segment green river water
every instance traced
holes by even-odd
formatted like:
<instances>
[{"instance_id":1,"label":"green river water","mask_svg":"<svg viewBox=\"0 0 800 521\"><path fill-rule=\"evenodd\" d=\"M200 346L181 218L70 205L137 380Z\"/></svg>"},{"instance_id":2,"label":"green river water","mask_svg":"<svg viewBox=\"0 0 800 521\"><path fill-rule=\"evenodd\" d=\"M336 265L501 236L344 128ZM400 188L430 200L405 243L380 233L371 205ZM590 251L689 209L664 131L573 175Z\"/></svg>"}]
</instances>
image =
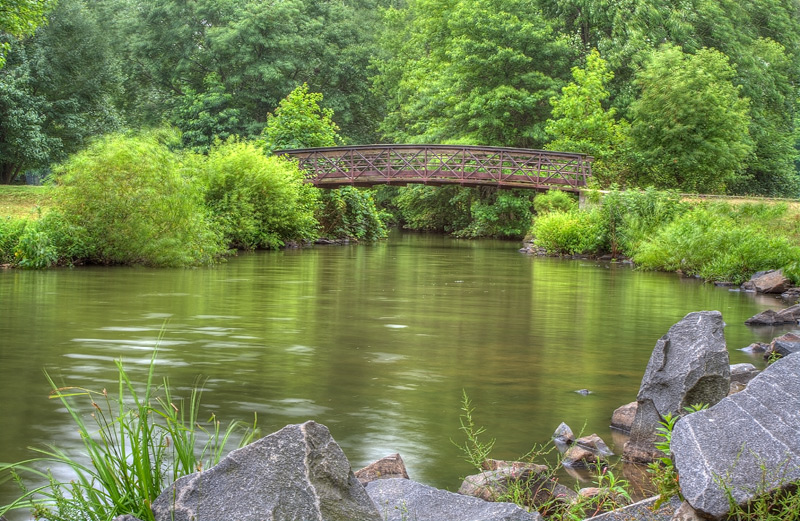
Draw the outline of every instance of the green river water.
<instances>
[{"instance_id":1,"label":"green river water","mask_svg":"<svg viewBox=\"0 0 800 521\"><path fill-rule=\"evenodd\" d=\"M121 358L134 378L143 378L162 329L157 372L185 395L199 377L206 379L202 416L214 413L224 422L235 419L251 420L255 412L263 434L311 419L327 425L356 469L380 457L399 451L413 480L455 491L470 469L450 440L463 440L458 429L462 389L474 400L476 422L497 439L495 457L512 458L547 440L560 422L567 422L575 431L596 432L620 453L622 440L607 428L613 409L634 400L650 353L657 339L688 312L715 309L723 313L731 362L764 363L738 350L754 341L765 341L789 329L749 329L743 320L767 308L783 307L777 299L720 288L672 274L639 272L619 263L530 257L520 253L516 242L457 240L439 236L394 233L389 240L375 245L318 247L288 251L244 253L214 268L179 270L87 267L44 271L0 270L0 462L18 461L32 455L25 447L49 443L78 450L77 431L57 402L49 399L44 369L60 383L98 390L116 388L114 361ZM17 492L11 483L0 484L0 504ZM573 391L586 388L592 393L585 396Z\"/></svg>"}]
</instances>

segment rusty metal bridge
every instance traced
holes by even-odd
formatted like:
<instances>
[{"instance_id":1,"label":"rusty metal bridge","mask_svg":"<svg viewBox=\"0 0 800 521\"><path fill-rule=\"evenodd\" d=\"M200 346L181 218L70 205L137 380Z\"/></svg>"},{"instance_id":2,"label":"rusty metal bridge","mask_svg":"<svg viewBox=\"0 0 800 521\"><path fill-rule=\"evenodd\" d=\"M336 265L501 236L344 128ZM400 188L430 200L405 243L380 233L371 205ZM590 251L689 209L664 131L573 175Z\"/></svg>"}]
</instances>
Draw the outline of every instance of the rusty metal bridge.
<instances>
[{"instance_id":1,"label":"rusty metal bridge","mask_svg":"<svg viewBox=\"0 0 800 521\"><path fill-rule=\"evenodd\" d=\"M524 188L540 190L555 189L570 191L581 191L591 174L592 157L588 155L527 149L474 146L440 145L362 145L337 147L279 150L274 153L297 159L300 168L306 172L308 181L319 187L335 188L343 185L370 186L378 184L404 185L414 183L433 185L456 184L466 186L495 186L509 188Z\"/></svg>"}]
</instances>

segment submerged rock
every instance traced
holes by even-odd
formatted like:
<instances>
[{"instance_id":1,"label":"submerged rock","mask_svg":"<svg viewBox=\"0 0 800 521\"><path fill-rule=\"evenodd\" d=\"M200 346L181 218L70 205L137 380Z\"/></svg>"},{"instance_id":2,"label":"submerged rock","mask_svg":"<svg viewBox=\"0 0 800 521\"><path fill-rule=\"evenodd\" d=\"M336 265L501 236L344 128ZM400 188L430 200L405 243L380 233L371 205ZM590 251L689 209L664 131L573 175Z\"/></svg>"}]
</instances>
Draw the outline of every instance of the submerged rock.
<instances>
[{"instance_id":1,"label":"submerged rock","mask_svg":"<svg viewBox=\"0 0 800 521\"><path fill-rule=\"evenodd\" d=\"M730 387L730 372L729 359L723 334L724 324L721 313L716 310L690 313L677 323L656 343L647 366L637 398L637 410L631 430L631 437L624 447L623 458L632 462L650 462L662 454L654 447L658 438L656 430L660 423L668 414L683 415L686 407L693 404L715 404L727 395Z\"/></svg>"}]
</instances>

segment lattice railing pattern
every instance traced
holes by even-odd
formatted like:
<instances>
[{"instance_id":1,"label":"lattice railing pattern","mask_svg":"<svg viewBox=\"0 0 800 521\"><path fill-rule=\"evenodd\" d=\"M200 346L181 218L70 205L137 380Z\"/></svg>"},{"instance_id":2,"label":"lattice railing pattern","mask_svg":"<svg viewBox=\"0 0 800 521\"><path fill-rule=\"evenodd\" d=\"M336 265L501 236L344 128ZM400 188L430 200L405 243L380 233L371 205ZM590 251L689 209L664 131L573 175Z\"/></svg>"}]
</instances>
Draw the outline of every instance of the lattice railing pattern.
<instances>
[{"instance_id":1,"label":"lattice railing pattern","mask_svg":"<svg viewBox=\"0 0 800 521\"><path fill-rule=\"evenodd\" d=\"M284 150L276 151L277 155L286 155L298 159L300 168L306 171L309 181L320 187L326 186L424 183L433 185L458 184L470 186L487 185L527 188L577 190L584 186L591 175L591 157L587 155L536 150L492 147L437 145L363 145L359 146Z\"/></svg>"}]
</instances>

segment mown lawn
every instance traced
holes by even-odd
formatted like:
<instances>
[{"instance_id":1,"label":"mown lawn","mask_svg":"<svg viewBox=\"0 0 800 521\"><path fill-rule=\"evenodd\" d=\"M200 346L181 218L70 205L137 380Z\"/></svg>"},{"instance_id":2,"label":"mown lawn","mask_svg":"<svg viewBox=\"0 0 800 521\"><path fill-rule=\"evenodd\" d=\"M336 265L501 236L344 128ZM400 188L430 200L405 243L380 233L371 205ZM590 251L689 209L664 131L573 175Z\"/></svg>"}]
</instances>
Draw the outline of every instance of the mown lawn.
<instances>
[{"instance_id":1,"label":"mown lawn","mask_svg":"<svg viewBox=\"0 0 800 521\"><path fill-rule=\"evenodd\" d=\"M21 217L38 218L37 207L46 208L50 201L50 191L49 187L42 186L20 185L0 185L0 218L9 217L19 218Z\"/></svg>"}]
</instances>

